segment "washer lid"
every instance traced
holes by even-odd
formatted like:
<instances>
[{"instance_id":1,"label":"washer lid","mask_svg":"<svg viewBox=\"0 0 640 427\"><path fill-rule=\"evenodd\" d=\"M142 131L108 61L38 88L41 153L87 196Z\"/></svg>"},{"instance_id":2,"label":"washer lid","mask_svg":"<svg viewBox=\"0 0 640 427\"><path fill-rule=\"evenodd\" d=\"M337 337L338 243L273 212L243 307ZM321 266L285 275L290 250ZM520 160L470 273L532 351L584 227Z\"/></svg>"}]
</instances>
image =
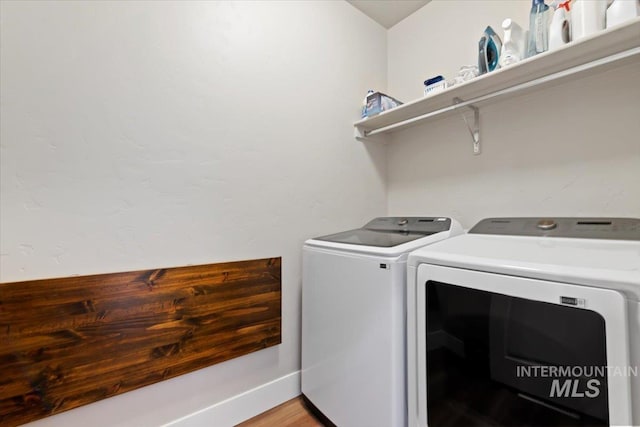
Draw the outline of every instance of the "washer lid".
<instances>
[{"instance_id":1,"label":"washer lid","mask_svg":"<svg viewBox=\"0 0 640 427\"><path fill-rule=\"evenodd\" d=\"M451 220L448 218L436 217L380 217L371 221L361 228L314 238L313 240L376 247L393 247L430 235L440 232L449 230L451 226Z\"/></svg>"}]
</instances>

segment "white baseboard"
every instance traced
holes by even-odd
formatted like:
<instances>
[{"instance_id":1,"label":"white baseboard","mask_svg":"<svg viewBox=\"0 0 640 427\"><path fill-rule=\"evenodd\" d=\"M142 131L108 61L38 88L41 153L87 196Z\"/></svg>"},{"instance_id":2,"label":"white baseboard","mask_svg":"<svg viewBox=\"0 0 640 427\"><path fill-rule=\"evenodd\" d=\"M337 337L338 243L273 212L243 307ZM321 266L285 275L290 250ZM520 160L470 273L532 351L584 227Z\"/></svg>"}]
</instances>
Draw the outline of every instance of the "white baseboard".
<instances>
[{"instance_id":1,"label":"white baseboard","mask_svg":"<svg viewBox=\"0 0 640 427\"><path fill-rule=\"evenodd\" d=\"M295 397L300 395L300 370L289 374L242 393L166 424L161 427L231 427Z\"/></svg>"}]
</instances>

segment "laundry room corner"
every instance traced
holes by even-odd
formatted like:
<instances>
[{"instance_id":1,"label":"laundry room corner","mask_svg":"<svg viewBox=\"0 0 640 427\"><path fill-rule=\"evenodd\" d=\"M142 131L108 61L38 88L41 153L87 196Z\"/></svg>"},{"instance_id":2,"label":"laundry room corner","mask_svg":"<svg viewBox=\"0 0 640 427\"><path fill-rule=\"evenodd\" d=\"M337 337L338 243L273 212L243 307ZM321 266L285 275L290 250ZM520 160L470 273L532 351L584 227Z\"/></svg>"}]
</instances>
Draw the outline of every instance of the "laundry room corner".
<instances>
[{"instance_id":1,"label":"laundry room corner","mask_svg":"<svg viewBox=\"0 0 640 427\"><path fill-rule=\"evenodd\" d=\"M534 91L509 97L480 108L480 136L482 153L473 155L472 140L462 115L472 121L471 110L394 132L388 136L388 215L409 215L430 212L436 205L439 214L457 217L467 229L483 218L502 215L523 216L547 215L622 216L637 217L640 210L640 138L640 123L637 119L640 86L634 83L640 80L640 64L636 61L592 76L570 79L560 84L543 84ZM527 28L529 9L525 1L432 1L388 31L388 92L403 100L422 98L422 80L439 73L451 79L462 65L477 64L477 41L487 25L500 30L503 19L510 18Z\"/></svg>"}]
</instances>

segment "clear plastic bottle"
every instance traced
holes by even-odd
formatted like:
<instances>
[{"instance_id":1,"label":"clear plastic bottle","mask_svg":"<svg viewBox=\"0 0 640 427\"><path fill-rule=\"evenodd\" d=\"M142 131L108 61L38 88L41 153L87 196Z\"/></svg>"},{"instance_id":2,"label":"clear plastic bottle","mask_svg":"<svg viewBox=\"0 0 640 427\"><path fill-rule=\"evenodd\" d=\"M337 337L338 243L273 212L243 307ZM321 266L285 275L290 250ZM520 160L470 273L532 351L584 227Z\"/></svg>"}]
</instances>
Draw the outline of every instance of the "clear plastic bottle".
<instances>
[{"instance_id":1,"label":"clear plastic bottle","mask_svg":"<svg viewBox=\"0 0 640 427\"><path fill-rule=\"evenodd\" d=\"M529 37L527 53L527 56L530 57L548 50L549 15L549 6L544 3L544 0L533 0L530 14Z\"/></svg>"}]
</instances>

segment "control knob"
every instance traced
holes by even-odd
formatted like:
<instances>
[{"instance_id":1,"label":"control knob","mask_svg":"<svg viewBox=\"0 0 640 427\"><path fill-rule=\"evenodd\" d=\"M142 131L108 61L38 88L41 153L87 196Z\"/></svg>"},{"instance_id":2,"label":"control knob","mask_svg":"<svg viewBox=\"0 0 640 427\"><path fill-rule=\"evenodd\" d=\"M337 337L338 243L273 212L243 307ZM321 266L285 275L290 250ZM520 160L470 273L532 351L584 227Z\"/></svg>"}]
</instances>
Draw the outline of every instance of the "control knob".
<instances>
[{"instance_id":1,"label":"control knob","mask_svg":"<svg viewBox=\"0 0 640 427\"><path fill-rule=\"evenodd\" d=\"M550 219L542 219L537 223L536 227L539 229L544 230L551 230L557 227L557 224L554 220Z\"/></svg>"}]
</instances>

